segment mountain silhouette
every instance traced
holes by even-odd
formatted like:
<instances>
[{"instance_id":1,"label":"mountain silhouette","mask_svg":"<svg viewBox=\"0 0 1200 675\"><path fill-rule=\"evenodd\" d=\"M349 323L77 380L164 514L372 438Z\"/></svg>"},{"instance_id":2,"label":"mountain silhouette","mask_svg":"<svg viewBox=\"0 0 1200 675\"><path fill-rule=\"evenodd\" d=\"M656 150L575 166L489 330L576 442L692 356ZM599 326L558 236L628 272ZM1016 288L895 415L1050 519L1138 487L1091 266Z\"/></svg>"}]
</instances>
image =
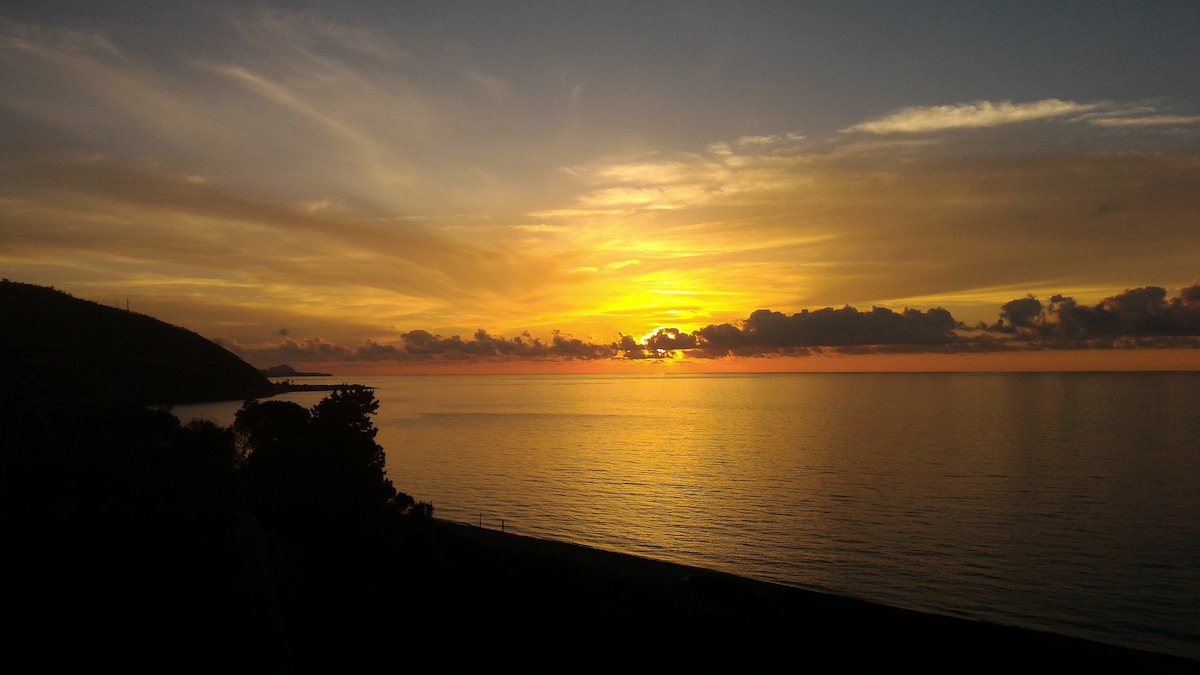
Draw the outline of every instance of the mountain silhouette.
<instances>
[{"instance_id":1,"label":"mountain silhouette","mask_svg":"<svg viewBox=\"0 0 1200 675\"><path fill-rule=\"evenodd\" d=\"M144 315L75 298L56 289L5 280L0 283L0 354L0 403L22 400L58 405L69 401L102 399L148 405L244 399L269 393L272 385L262 373L229 351L195 333Z\"/></svg>"}]
</instances>

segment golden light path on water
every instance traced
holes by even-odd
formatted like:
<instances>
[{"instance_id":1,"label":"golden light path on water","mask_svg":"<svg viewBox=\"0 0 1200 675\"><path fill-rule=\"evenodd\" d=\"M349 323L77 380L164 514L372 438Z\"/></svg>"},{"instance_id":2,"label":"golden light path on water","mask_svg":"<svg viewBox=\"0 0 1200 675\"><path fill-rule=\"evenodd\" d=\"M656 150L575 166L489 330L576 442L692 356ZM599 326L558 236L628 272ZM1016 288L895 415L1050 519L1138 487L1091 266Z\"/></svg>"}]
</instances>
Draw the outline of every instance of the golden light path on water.
<instances>
[{"instance_id":1,"label":"golden light path on water","mask_svg":"<svg viewBox=\"0 0 1200 675\"><path fill-rule=\"evenodd\" d=\"M1200 658L1200 633L1193 618L1200 591L1193 569L1200 558L1200 485L1200 416L1191 404L1200 397L1200 373L831 374L817 373L681 376L418 376L369 378L382 403L376 422L396 487L436 506L436 516L515 532L711 568L917 609L1042 629ZM293 399L311 406L321 395L304 393Z\"/></svg>"}]
</instances>

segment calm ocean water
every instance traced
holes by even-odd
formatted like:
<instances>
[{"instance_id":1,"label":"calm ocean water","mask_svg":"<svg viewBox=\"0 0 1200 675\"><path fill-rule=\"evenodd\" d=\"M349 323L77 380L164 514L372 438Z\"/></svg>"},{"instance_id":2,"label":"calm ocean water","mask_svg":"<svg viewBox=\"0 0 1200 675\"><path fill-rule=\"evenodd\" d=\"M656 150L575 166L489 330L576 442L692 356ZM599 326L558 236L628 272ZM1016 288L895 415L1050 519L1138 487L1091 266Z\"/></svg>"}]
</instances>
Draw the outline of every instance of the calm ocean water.
<instances>
[{"instance_id":1,"label":"calm ocean water","mask_svg":"<svg viewBox=\"0 0 1200 675\"><path fill-rule=\"evenodd\" d=\"M435 505L437 516L535 536L563 540L937 613L1035 628L1200 659L1200 373L1058 373L1054 374L810 374L678 376L430 376L359 378L375 388L382 404L377 420L389 473L398 488ZM233 406L179 407L175 413L231 421ZM322 394L289 395L290 399L309 406Z\"/></svg>"}]
</instances>

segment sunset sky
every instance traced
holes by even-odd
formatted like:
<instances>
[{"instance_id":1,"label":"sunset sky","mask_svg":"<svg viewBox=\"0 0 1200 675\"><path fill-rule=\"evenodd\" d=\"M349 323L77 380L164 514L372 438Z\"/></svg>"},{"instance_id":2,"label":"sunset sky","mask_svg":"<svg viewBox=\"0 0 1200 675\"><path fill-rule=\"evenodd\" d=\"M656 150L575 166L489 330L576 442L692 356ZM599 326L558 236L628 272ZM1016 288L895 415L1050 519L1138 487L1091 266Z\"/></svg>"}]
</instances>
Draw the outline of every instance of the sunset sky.
<instances>
[{"instance_id":1,"label":"sunset sky","mask_svg":"<svg viewBox=\"0 0 1200 675\"><path fill-rule=\"evenodd\" d=\"M319 364L346 372L403 371L448 358L487 370L542 370L559 361L615 361L631 355L615 348L671 327L685 337L707 327L742 326L761 308L789 316L828 308L945 310L962 325L958 357L1038 330L1009 321L1008 333L965 329L998 321L1004 304L1033 294L1049 309L1051 296L1069 296L1084 309L1142 287L1160 287L1181 318L1171 324L1178 349L1058 350L1005 355L1013 369L1060 363L1200 368L1200 349L1184 338L1200 300L1190 294L1200 276L1200 13L1195 2L403 3L323 3L8 2L0 14L0 272L14 281L54 286L83 298L146 313L218 341L258 366ZM948 351L940 344L830 357L788 347L789 367L915 369L926 367L914 354ZM732 348L696 356L694 369L774 369L780 360L743 358ZM446 347L453 335L477 347Z\"/></svg>"}]
</instances>

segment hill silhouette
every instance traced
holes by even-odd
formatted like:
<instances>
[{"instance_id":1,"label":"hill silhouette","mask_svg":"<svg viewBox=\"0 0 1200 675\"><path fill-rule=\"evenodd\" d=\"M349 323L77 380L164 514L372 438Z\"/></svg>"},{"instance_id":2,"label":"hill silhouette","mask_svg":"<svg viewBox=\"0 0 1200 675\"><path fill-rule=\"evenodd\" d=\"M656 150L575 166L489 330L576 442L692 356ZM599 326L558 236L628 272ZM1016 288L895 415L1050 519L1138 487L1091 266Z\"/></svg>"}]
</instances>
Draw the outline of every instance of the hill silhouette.
<instances>
[{"instance_id":1,"label":"hill silhouette","mask_svg":"<svg viewBox=\"0 0 1200 675\"><path fill-rule=\"evenodd\" d=\"M0 285L0 348L5 363L1 400L19 398L56 404L97 397L146 405L244 399L267 394L272 386L264 375L232 353L200 335L148 316L79 299L56 289L4 280Z\"/></svg>"},{"instance_id":2,"label":"hill silhouette","mask_svg":"<svg viewBox=\"0 0 1200 675\"><path fill-rule=\"evenodd\" d=\"M371 418L380 404L370 388L343 385L310 410L288 401L247 402L230 429L195 420L186 424L144 403L245 397L270 386L262 375L227 351L191 332L144 316L72 298L59 290L0 282L0 522L0 664L60 672L111 663L128 672L263 666L273 672L379 672L420 662L437 666L554 663L670 664L672 668L723 663L749 670L810 665L820 670L889 669L908 662L924 672L1010 672L1033 667L1048 671L1197 672L1193 661L1014 628L934 616L632 557L429 519L432 508L394 490L377 434Z\"/></svg>"}]
</instances>

